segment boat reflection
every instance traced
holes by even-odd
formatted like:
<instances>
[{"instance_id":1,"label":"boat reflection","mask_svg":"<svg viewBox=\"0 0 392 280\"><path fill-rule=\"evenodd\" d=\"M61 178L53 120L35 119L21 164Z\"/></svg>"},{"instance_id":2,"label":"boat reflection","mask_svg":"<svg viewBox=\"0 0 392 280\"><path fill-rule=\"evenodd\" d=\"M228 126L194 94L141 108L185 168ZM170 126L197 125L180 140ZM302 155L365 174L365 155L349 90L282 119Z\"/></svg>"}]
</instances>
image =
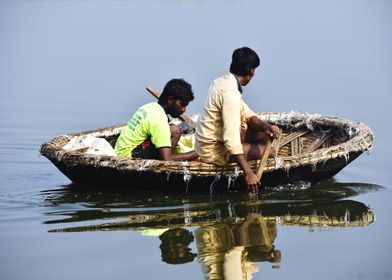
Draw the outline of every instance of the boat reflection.
<instances>
[{"instance_id":1,"label":"boat reflection","mask_svg":"<svg viewBox=\"0 0 392 280\"><path fill-rule=\"evenodd\" d=\"M217 194L212 196L204 195L189 195L150 193L139 193L119 191L108 192L74 185L67 186L61 189L44 191L42 194L49 219L44 223L55 226L49 232L73 232L126 230L139 231L144 235L160 236L162 261L172 264L191 262L197 257L202 267L207 279L240 279L244 276L248 277L258 269L255 262L271 262L278 268L282 253L274 247L274 242L277 236L277 226L306 226L311 228L338 227L356 227L367 226L375 221L374 212L364 204L349 198L364 192L375 191L382 187L370 184L340 183L330 181L314 186L301 186L269 190L265 190L257 197L242 193ZM190 245L194 242L198 252L192 252Z\"/></svg>"}]
</instances>

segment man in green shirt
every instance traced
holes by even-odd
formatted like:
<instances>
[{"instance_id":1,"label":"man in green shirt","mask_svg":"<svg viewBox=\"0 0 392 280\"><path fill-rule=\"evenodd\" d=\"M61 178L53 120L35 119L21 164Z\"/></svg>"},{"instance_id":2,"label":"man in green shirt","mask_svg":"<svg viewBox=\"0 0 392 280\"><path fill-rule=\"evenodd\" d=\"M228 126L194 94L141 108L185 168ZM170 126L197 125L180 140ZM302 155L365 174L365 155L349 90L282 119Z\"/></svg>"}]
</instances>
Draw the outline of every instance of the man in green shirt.
<instances>
[{"instance_id":1,"label":"man in green shirt","mask_svg":"<svg viewBox=\"0 0 392 280\"><path fill-rule=\"evenodd\" d=\"M173 153L181 136L181 132L178 126L169 124L168 114L174 118L178 117L185 112L187 106L194 98L191 85L182 79L171 79L165 86L162 93L159 98L158 102L152 102L144 105L138 109L123 130L118 139L115 146L115 151L119 157L146 158L178 161L193 160L198 158L198 154L194 151L178 154Z\"/></svg>"}]
</instances>

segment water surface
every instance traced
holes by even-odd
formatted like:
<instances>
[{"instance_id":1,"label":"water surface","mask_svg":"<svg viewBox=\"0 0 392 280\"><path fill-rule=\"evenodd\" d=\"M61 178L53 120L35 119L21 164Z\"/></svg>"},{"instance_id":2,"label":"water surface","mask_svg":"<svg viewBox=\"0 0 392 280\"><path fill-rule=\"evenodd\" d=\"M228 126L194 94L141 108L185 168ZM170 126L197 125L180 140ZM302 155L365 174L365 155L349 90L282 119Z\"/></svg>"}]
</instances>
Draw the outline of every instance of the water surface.
<instances>
[{"instance_id":1,"label":"water surface","mask_svg":"<svg viewBox=\"0 0 392 280\"><path fill-rule=\"evenodd\" d=\"M103 1L0 1L0 270L2 279L157 279L201 279L224 274L224 263L241 268L255 279L390 279L392 258L390 237L392 201L390 189L391 173L389 169L391 122L392 61L391 2L387 1L205 1ZM331 180L315 186L303 185L264 190L257 199L241 194L196 195L143 193L89 189L73 184L39 153L39 145L57 135L125 123L136 108L153 99L144 89L147 84L161 90L168 79L182 77L192 84L197 98L188 107L188 114L199 113L211 80L227 72L232 51L241 46L253 47L261 56L261 65L252 81L245 89L245 101L256 111L295 111L332 115L367 123L376 135L375 145L370 155L362 155Z\"/></svg>"}]
</instances>

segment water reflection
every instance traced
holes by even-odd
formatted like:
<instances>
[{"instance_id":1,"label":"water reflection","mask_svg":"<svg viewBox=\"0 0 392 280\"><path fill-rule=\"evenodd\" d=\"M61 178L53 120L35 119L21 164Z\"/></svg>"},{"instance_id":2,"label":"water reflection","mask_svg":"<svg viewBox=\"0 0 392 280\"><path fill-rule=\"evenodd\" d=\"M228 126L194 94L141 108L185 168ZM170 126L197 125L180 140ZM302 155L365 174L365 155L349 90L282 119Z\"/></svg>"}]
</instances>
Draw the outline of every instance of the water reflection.
<instances>
[{"instance_id":1,"label":"water reflection","mask_svg":"<svg viewBox=\"0 0 392 280\"><path fill-rule=\"evenodd\" d=\"M264 262L279 263L281 259L281 252L275 249L274 242L277 235L276 220L265 218L259 213L248 213L243 220L239 222L219 223L200 227L195 230L196 242L198 254L198 259L202 267L203 272L207 279L250 279L252 274L258 271L257 262Z\"/></svg>"},{"instance_id":2,"label":"water reflection","mask_svg":"<svg viewBox=\"0 0 392 280\"><path fill-rule=\"evenodd\" d=\"M120 191L109 192L95 189L88 189L73 184L60 189L41 192L49 219L44 224L53 225L49 232L71 232L127 230L138 231L143 235L159 237L162 261L172 264L192 262L196 258L200 263L207 279L238 279L249 277L258 270L257 262L272 262L274 267L279 267L282 253L275 247L274 242L278 234L278 226L306 226L311 228L367 226L375 221L375 215L371 208L350 198L364 192L376 191L382 187L376 185L355 183L338 183L331 181L314 186L293 186L277 189L265 190L257 197L242 193L218 194L213 196L199 195L183 195L155 193L140 193ZM197 252L192 252L191 244L195 244Z\"/></svg>"},{"instance_id":3,"label":"water reflection","mask_svg":"<svg viewBox=\"0 0 392 280\"><path fill-rule=\"evenodd\" d=\"M190 262L192 262L197 255L191 251L190 244L194 241L194 237L192 233L188 230L184 228L170 228L172 229L165 230L159 237L162 243L160 245L162 260L163 261L170 264L180 264Z\"/></svg>"},{"instance_id":4,"label":"water reflection","mask_svg":"<svg viewBox=\"0 0 392 280\"><path fill-rule=\"evenodd\" d=\"M70 226L50 230L63 232L80 231L111 230L136 230L155 229L171 227L208 225L212 223L237 221L245 218L248 213L260 213L265 218L279 220L280 223L286 224L291 223L312 226L322 226L325 217L325 226L332 225L343 225L348 226L359 225L363 219L362 214L366 213L371 210L362 203L347 199L361 193L375 191L382 187L373 184L351 183L338 183L330 181L314 186L302 186L265 190L257 197L244 193L217 194L212 196L204 195L165 194L154 192L139 192L111 191L87 188L73 184L60 189L44 191L40 193L44 198L44 202L49 210L45 215L55 217L44 223L60 225L69 223ZM317 221L312 219L317 216ZM77 225L83 223L82 227Z\"/></svg>"}]
</instances>

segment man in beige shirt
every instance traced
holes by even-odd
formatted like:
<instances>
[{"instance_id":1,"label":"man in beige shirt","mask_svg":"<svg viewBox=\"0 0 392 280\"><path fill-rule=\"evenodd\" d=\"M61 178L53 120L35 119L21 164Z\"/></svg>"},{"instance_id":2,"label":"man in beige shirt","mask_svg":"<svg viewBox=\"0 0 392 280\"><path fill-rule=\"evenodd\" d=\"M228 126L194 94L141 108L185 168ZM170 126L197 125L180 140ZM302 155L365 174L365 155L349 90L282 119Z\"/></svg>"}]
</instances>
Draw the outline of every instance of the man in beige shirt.
<instances>
[{"instance_id":1,"label":"man in beige shirt","mask_svg":"<svg viewBox=\"0 0 392 280\"><path fill-rule=\"evenodd\" d=\"M227 165L228 162L235 162L243 169L245 184L249 191L256 194L260 186L260 182L255 174L248 164L247 160L258 159L262 157L266 143L270 137L278 137L280 133L279 127L260 120L257 116L244 102L242 98L242 86L246 86L254 76L255 70L260 64L259 56L250 48L245 47L234 50L230 67L230 73L215 79L210 87L205 105L200 116L196 127L195 140L195 149L202 161L219 165ZM269 157L275 156L275 151L271 149Z\"/></svg>"}]
</instances>

